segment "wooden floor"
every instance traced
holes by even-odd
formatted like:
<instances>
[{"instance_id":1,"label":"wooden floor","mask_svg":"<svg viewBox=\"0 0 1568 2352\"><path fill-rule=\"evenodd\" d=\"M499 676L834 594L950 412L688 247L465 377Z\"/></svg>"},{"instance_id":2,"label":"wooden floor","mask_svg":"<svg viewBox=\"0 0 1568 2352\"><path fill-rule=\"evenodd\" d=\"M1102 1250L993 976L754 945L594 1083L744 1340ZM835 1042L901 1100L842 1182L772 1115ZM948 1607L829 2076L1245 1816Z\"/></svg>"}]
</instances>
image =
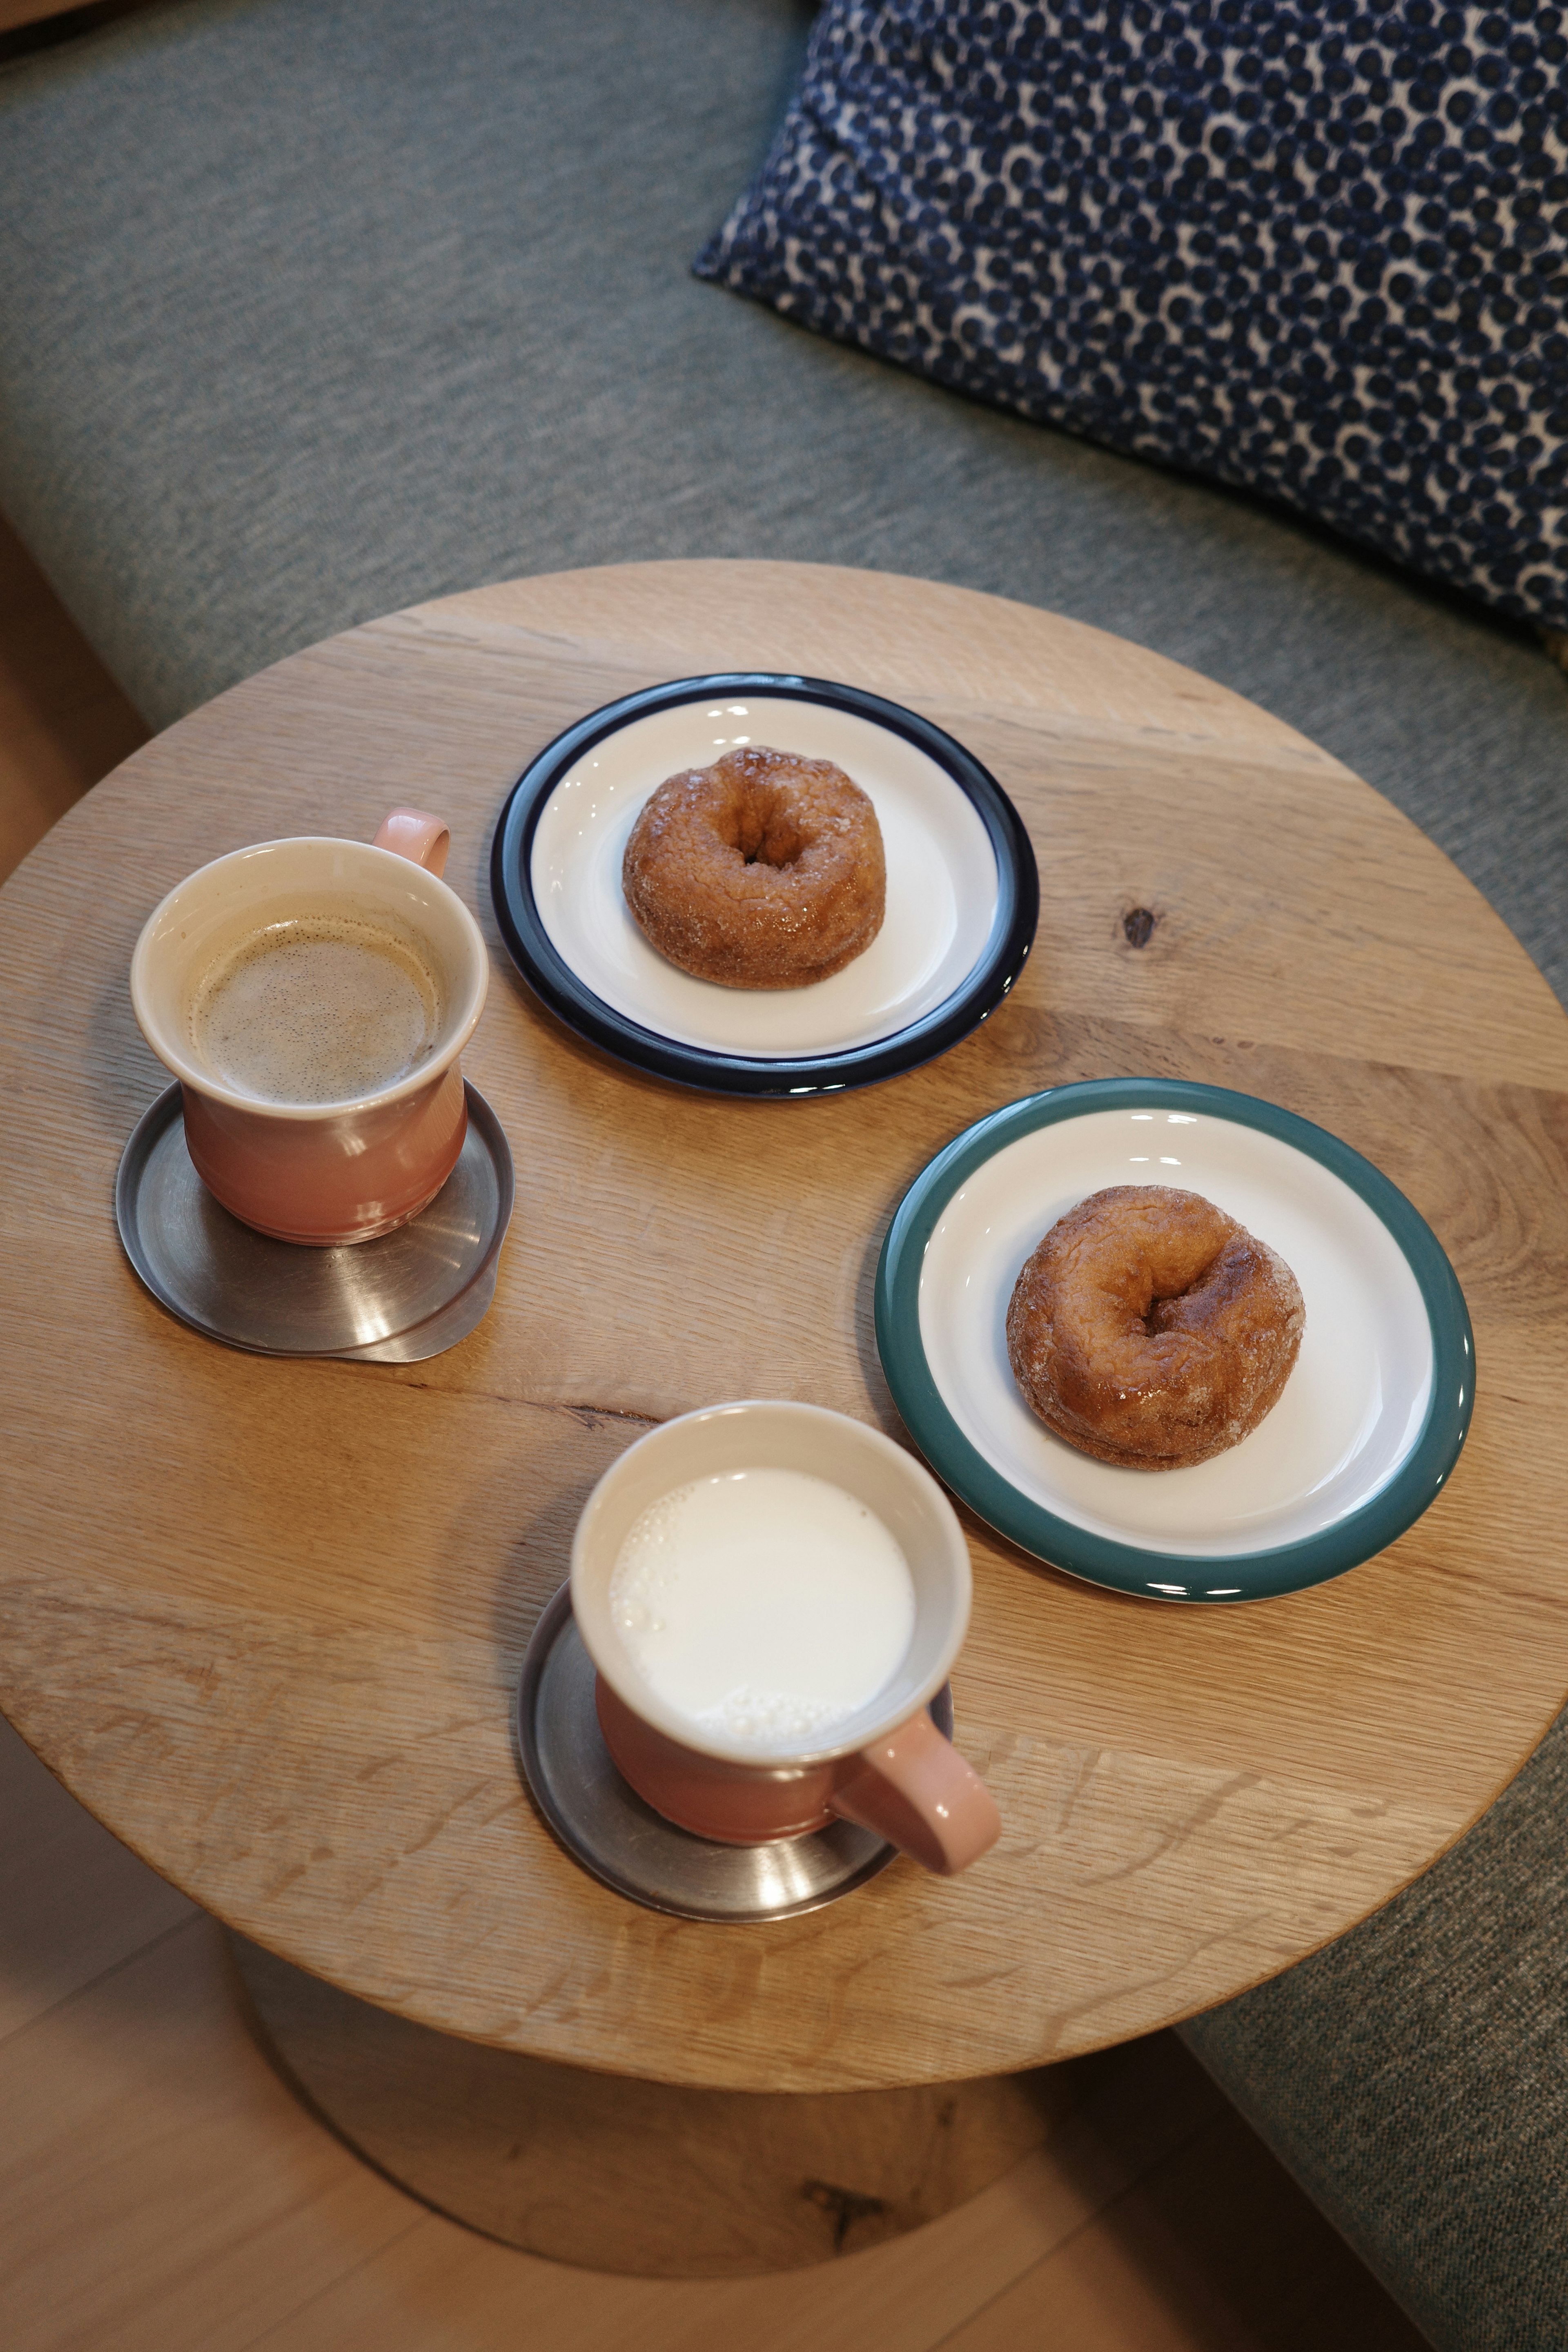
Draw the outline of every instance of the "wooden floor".
<instances>
[{"instance_id":1,"label":"wooden floor","mask_svg":"<svg viewBox=\"0 0 1568 2352\"><path fill-rule=\"evenodd\" d=\"M1412 2352L1423 2341L1168 2033L1075 2064L1079 2101L1055 2139L973 2202L914 2235L814 2271L752 2282L641 2282L558 2268L485 2240L428 2211L355 2158L297 2101L256 2044L223 1934L95 1824L0 1722L0 2342L10 2352ZM0 877L11 869L71 802L142 740L145 730L0 521Z\"/></svg>"},{"instance_id":2,"label":"wooden floor","mask_svg":"<svg viewBox=\"0 0 1568 2352\"><path fill-rule=\"evenodd\" d=\"M147 728L93 654L12 530L0 516L0 879L4 879L73 802L147 739Z\"/></svg>"}]
</instances>

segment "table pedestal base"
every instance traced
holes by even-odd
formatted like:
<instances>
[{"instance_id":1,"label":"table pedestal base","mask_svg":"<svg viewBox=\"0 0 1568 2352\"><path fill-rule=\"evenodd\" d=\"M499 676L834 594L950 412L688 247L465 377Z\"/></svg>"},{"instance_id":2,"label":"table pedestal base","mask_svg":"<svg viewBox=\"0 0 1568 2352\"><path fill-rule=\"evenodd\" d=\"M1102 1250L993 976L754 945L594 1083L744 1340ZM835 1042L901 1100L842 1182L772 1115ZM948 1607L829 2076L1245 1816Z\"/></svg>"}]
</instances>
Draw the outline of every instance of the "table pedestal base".
<instances>
[{"instance_id":1,"label":"table pedestal base","mask_svg":"<svg viewBox=\"0 0 1568 2352\"><path fill-rule=\"evenodd\" d=\"M553 2260L605 2272L685 2277L736 2275L806 2266L905 2233L968 2200L1041 2142L1075 2097L1072 2067L917 2088L806 2095L704 2091L601 2074L449 2037L364 2003L235 1936L232 1944L247 1990L276 2057L324 2117L351 2145L422 2200L480 2231Z\"/></svg>"}]
</instances>

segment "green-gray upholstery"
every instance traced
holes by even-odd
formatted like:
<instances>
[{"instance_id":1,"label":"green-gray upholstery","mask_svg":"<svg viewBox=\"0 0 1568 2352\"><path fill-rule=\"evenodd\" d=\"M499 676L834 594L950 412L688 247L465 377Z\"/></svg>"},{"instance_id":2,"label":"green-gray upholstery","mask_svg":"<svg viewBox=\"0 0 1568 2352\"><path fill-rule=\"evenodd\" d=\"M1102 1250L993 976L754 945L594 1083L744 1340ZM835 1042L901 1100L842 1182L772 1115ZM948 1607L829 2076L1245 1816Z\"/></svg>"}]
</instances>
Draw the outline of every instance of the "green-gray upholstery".
<instances>
[{"instance_id":1,"label":"green-gray upholstery","mask_svg":"<svg viewBox=\"0 0 1568 2352\"><path fill-rule=\"evenodd\" d=\"M744 554L833 561L934 576L1066 611L1188 662L1289 719L1395 799L1460 862L1568 995L1568 687L1528 637L1277 512L961 401L692 279L688 266L760 160L798 63L809 12L789 0L176 0L0 69L0 499L132 698L161 722L289 649L390 607L510 574L659 555ZM1568 2346L1568 2238L1563 2208L1564 1924L1562 1744L1556 1734L1499 1807L1426 1880L1330 1951L1190 2028L1193 2045L1438 2344L1450 2347Z\"/></svg>"},{"instance_id":2,"label":"green-gray upholstery","mask_svg":"<svg viewBox=\"0 0 1568 2352\"><path fill-rule=\"evenodd\" d=\"M1465 1839L1421 1879L1360 1927L1290 1971L1184 2028L1188 2044L1435 2344L1450 2352L1562 2352L1568 2341L1568 1738L1562 1718L1531 1761Z\"/></svg>"},{"instance_id":3,"label":"green-gray upholstery","mask_svg":"<svg viewBox=\"0 0 1568 2352\"><path fill-rule=\"evenodd\" d=\"M959 401L689 278L689 263L760 160L799 62L810 11L790 0L177 0L0 72L0 499L135 701L161 722L289 648L404 602L523 572L667 554L744 553L837 561L940 577L1064 610L1186 660L1289 719L1396 799L1464 865L1565 990L1568 952L1556 915L1568 863L1564 688L1529 639L1250 502Z\"/></svg>"}]
</instances>

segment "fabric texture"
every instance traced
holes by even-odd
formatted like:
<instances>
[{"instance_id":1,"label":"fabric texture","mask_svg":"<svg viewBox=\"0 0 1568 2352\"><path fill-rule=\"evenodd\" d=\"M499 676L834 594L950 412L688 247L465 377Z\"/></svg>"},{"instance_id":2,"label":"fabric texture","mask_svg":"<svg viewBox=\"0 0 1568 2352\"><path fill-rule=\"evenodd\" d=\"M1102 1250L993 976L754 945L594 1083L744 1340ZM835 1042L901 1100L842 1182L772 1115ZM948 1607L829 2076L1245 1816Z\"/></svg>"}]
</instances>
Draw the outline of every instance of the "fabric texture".
<instances>
[{"instance_id":1,"label":"fabric texture","mask_svg":"<svg viewBox=\"0 0 1568 2352\"><path fill-rule=\"evenodd\" d=\"M1438 6L1423 0L1082 0L1046 10L967 0L832 0L815 33L804 84L762 173L697 268L809 325L1018 413L1284 499L1363 541L1513 614L1568 627L1568 37L1557 5Z\"/></svg>"},{"instance_id":2,"label":"fabric texture","mask_svg":"<svg viewBox=\"0 0 1568 2352\"><path fill-rule=\"evenodd\" d=\"M689 262L765 157L799 71L810 18L794 0L174 0L0 74L0 501L138 706L160 724L284 652L400 604L517 573L655 556L762 555L845 562L938 578L1062 610L1186 662L1278 712L1389 793L1458 860L1568 995L1567 692L1526 633L1394 574L1309 524L952 395L689 278Z\"/></svg>"},{"instance_id":3,"label":"fabric texture","mask_svg":"<svg viewBox=\"0 0 1568 2352\"><path fill-rule=\"evenodd\" d=\"M1453 1852L1363 1927L1282 1976L1182 2029L1184 2039L1441 2352L1563 2352L1568 2334L1568 1727L1561 1721L1520 1776Z\"/></svg>"}]
</instances>

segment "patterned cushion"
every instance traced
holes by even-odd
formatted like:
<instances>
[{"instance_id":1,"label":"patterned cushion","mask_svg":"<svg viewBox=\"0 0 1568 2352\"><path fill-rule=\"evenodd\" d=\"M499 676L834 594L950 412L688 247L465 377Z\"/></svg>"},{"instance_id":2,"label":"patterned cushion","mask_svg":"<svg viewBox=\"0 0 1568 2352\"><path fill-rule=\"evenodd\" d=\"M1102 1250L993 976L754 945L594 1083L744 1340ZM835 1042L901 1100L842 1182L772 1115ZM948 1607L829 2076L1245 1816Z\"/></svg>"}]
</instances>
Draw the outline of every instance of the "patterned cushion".
<instances>
[{"instance_id":1,"label":"patterned cushion","mask_svg":"<svg viewBox=\"0 0 1568 2352\"><path fill-rule=\"evenodd\" d=\"M1439 0L1061 0L1049 10L943 0L830 0L816 27L804 81L764 168L696 268L807 324L997 404L1281 499L1511 614L1568 628L1568 47L1560 8L1524 0L1445 8Z\"/></svg>"}]
</instances>

